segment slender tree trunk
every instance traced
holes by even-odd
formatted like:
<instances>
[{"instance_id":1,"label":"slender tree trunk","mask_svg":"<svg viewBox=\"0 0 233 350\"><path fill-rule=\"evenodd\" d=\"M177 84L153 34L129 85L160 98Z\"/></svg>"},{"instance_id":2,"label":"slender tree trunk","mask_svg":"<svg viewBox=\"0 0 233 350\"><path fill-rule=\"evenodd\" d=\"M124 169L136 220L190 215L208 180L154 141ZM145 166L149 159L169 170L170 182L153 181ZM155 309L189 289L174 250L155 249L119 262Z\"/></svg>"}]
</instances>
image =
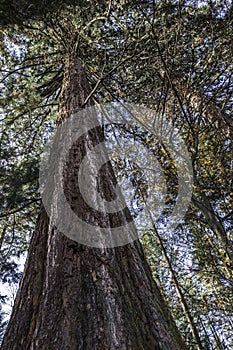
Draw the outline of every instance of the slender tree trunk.
<instances>
[{"instance_id":1,"label":"slender tree trunk","mask_svg":"<svg viewBox=\"0 0 233 350\"><path fill-rule=\"evenodd\" d=\"M10 321L2 345L2 350L21 350L83 349L124 350L151 349L176 350L186 349L173 320L152 277L151 272L147 264L139 241L121 247L104 249L91 248L77 243L69 239L50 225L49 219L43 206L39 214L37 226L31 242L25 269L15 303ZM70 55L66 61L58 123L80 109L90 91L84 70L80 60ZM86 210L81 208L82 202L77 198L78 194L73 180L76 175L74 169L85 153L90 143L95 144L102 137L101 131L97 128L85 138L82 139L82 144L78 144L73 148L69 160L64 189L67 199L74 210ZM114 180L109 164L102 175L102 184L111 183L107 187L110 194L113 190ZM125 212L126 219L129 214Z\"/></svg>"},{"instance_id":2,"label":"slender tree trunk","mask_svg":"<svg viewBox=\"0 0 233 350\"><path fill-rule=\"evenodd\" d=\"M196 326L189 308L188 302L187 304L185 297L179 284L179 282L177 278L168 254L167 253L166 249L156 227L154 225L154 232L158 240L164 257L169 269L177 294L180 300L180 302L184 312L184 314L190 327L193 338L195 341L197 350L202 350L204 349L201 343L201 340Z\"/></svg>"},{"instance_id":3,"label":"slender tree trunk","mask_svg":"<svg viewBox=\"0 0 233 350\"><path fill-rule=\"evenodd\" d=\"M198 196L193 196L193 202L196 208L199 209L206 220L208 224L211 229L215 234L226 253L226 255L229 259L229 267L226 267L230 275L232 275L233 259L233 248L232 244L227 235L224 227L220 220L220 219L216 214L209 200L206 196L206 195L202 193L202 194Z\"/></svg>"}]
</instances>

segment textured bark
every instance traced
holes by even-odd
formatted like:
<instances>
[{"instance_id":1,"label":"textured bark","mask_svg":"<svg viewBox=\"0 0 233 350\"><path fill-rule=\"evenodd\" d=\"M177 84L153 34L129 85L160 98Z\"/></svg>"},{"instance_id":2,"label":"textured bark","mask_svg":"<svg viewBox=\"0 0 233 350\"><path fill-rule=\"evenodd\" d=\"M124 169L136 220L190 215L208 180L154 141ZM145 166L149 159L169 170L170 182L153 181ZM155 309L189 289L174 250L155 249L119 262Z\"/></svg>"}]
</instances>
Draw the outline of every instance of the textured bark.
<instances>
[{"instance_id":1,"label":"textured bark","mask_svg":"<svg viewBox=\"0 0 233 350\"><path fill-rule=\"evenodd\" d=\"M49 224L49 219L43 206L39 215L36 229L31 242L24 274L19 289L11 317L2 345L2 350L63 349L75 349L132 350L146 349L180 350L186 348L172 319L159 290L153 279L142 250L139 241L124 246L111 249L103 249L91 248L77 243L69 239ZM65 119L72 113L79 110L90 92L83 67L78 58L68 57L66 63L58 123ZM64 189L67 199L74 211L87 210L81 206L74 179L76 175L74 170L88 147L102 139L101 129L97 128L72 149L67 166ZM100 186L106 197L113 195L115 179L111 168L108 164L101 172L101 179ZM129 213L125 212L125 221L130 220ZM119 214L119 220L123 219Z\"/></svg>"}]
</instances>

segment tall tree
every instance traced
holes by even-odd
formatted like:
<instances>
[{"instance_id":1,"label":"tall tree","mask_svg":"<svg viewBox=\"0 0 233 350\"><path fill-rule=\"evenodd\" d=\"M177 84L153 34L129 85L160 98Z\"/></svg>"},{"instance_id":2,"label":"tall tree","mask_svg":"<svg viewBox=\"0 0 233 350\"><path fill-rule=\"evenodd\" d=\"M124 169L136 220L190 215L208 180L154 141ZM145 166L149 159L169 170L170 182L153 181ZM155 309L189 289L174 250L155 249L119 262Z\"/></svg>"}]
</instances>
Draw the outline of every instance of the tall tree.
<instances>
[{"instance_id":1,"label":"tall tree","mask_svg":"<svg viewBox=\"0 0 233 350\"><path fill-rule=\"evenodd\" d=\"M145 250L158 284L172 310L181 331L190 349L203 348L231 348L232 326L232 180L230 175L232 171L232 48L231 36L232 30L232 6L230 1L211 0L207 2L189 1L109 1L108 7L104 1L89 2L78 1L78 6L73 7L64 5L75 1L42 1L35 10L34 1L18 0L9 5L5 0L0 4L5 8L3 24L12 23L6 31L3 49L3 81L4 90L1 144L1 190L5 195L0 201L3 211L0 222L2 254L0 261L3 281L13 281L19 277L12 259L24 251L32 227L39 196L36 191L37 159L49 129L53 124L63 73L63 56L74 46L79 48L78 56L84 64L88 80L92 90L91 97L97 101L125 100L144 104L171 119L182 132L192 157L195 179L193 202L186 218L173 235L168 235L166 231L148 233L143 241ZM163 168L169 192L162 220L175 202L177 191L176 175L165 149L159 147L151 135L137 134L142 146L155 153ZM140 189L140 183L134 178L135 185ZM126 166L125 170L132 178L132 173ZM121 169L123 162L116 162Z\"/></svg>"},{"instance_id":2,"label":"tall tree","mask_svg":"<svg viewBox=\"0 0 233 350\"><path fill-rule=\"evenodd\" d=\"M50 224L50 219L42 205L39 216L36 229L31 242L25 269L20 285L11 317L2 345L2 349L50 349L54 348L75 349L131 349L182 349L186 348L157 286L153 280L150 270L147 264L139 241L117 248L91 248L70 240ZM91 98L87 101L91 91L89 85L83 63L80 58L76 46L70 46L66 55L58 118L58 125L72 114L93 103ZM86 208L82 201L74 180L76 179L76 170L88 149L103 140L101 128L97 127L86 135L73 146L66 166L64 178L64 190L68 201L73 210L85 214ZM101 189L102 198L114 196L115 180L111 166L107 164L104 171L101 175L101 182L106 185ZM125 211L115 218L118 222L131 220L129 212ZM97 223L102 219L95 217Z\"/></svg>"}]
</instances>

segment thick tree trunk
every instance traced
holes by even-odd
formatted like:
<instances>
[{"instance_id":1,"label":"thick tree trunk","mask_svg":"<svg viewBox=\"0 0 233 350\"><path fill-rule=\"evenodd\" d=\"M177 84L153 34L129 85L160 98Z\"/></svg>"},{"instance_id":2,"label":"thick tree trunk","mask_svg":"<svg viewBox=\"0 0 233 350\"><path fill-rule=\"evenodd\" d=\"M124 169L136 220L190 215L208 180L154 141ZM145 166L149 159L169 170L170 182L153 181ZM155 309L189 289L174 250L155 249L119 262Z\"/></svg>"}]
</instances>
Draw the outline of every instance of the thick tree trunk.
<instances>
[{"instance_id":1,"label":"thick tree trunk","mask_svg":"<svg viewBox=\"0 0 233 350\"><path fill-rule=\"evenodd\" d=\"M121 247L104 249L91 248L77 243L69 239L50 225L46 210L42 207L39 214L37 227L31 242L24 274L22 279L8 327L2 345L2 350L23 350L78 349L129 350L146 349L180 350L186 348L163 300L159 290L154 281L138 241ZM80 109L89 93L89 89L83 66L78 58L67 57L58 123ZM74 147L69 159L64 189L67 199L74 211L80 211L81 202L77 197L77 188L72 180L77 175L74 170L79 161L78 157L83 156L91 143L95 143L102 137L100 129L96 128L93 133L82 139L82 145L78 144ZM101 176L104 184L110 182L107 188L111 195L114 187L114 176L109 176L112 171L109 165ZM125 212L126 220L129 214Z\"/></svg>"}]
</instances>

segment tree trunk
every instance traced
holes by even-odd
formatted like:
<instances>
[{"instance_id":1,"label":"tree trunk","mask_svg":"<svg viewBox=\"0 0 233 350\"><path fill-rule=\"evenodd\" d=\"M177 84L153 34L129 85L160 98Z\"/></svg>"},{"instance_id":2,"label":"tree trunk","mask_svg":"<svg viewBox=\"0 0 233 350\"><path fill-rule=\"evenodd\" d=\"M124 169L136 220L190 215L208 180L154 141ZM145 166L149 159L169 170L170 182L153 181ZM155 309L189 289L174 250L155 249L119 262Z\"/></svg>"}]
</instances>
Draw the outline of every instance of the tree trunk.
<instances>
[{"instance_id":1,"label":"tree trunk","mask_svg":"<svg viewBox=\"0 0 233 350\"><path fill-rule=\"evenodd\" d=\"M51 226L46 210L42 207L39 215L36 229L31 241L26 265L9 324L2 345L2 350L63 349L82 349L125 350L149 349L180 350L186 348L173 321L157 286L153 280L139 241L116 248L93 248L74 242ZM67 59L65 70L58 121L59 123L73 113L79 110L90 92L86 76L80 60L70 55ZM67 167L68 172L65 176L64 191L73 210L87 210L79 207L83 204L78 198L79 194L73 180L77 174L73 171L79 161L78 157L83 156L91 143L96 143L101 137L101 131L97 127L87 138L82 138L82 144L77 144L72 150ZM114 187L114 176L108 176L113 173L110 164L102 174L102 182L111 194ZM126 220L129 213L125 212Z\"/></svg>"},{"instance_id":2,"label":"tree trunk","mask_svg":"<svg viewBox=\"0 0 233 350\"><path fill-rule=\"evenodd\" d=\"M231 241L228 237L224 227L220 219L215 212L209 200L206 195L203 193L198 196L199 195L193 195L192 199L194 204L196 208L200 210L205 219L209 226L216 236L218 238L219 242L226 253L226 255L229 259L230 268L226 267L229 272L230 275L232 275L233 259L233 247Z\"/></svg>"}]
</instances>

